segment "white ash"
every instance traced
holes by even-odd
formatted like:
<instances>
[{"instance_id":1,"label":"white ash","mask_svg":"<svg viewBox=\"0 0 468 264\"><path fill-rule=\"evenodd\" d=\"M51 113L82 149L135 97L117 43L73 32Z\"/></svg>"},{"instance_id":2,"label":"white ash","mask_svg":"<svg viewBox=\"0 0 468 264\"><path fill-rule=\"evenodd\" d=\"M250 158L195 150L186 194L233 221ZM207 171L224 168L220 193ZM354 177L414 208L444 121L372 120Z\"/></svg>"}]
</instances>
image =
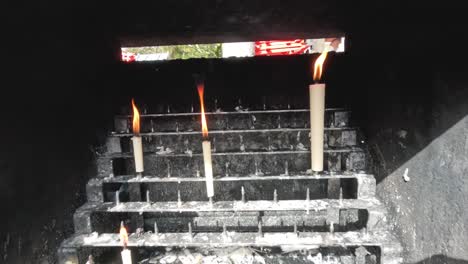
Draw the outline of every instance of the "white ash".
<instances>
[{"instance_id":1,"label":"white ash","mask_svg":"<svg viewBox=\"0 0 468 264\"><path fill-rule=\"evenodd\" d=\"M169 264L173 263L191 264L266 264L265 259L253 249L244 247L239 248L224 248L205 250L205 252L192 251L188 249L174 250L168 251L164 254L154 253L157 255L140 262L142 264Z\"/></svg>"},{"instance_id":2,"label":"white ash","mask_svg":"<svg viewBox=\"0 0 468 264\"><path fill-rule=\"evenodd\" d=\"M301 143L300 143L296 145L296 149L298 150L305 151L308 149Z\"/></svg>"},{"instance_id":3,"label":"white ash","mask_svg":"<svg viewBox=\"0 0 468 264\"><path fill-rule=\"evenodd\" d=\"M399 130L397 133L397 134L399 138L406 139L407 133L409 133L405 130Z\"/></svg>"},{"instance_id":4,"label":"white ash","mask_svg":"<svg viewBox=\"0 0 468 264\"><path fill-rule=\"evenodd\" d=\"M184 153L189 155L191 158L193 155L193 151L189 149L187 149Z\"/></svg>"},{"instance_id":5,"label":"white ash","mask_svg":"<svg viewBox=\"0 0 468 264\"><path fill-rule=\"evenodd\" d=\"M405 182L409 182L410 181L410 177L408 175L409 170L410 169L406 168L403 175L403 178Z\"/></svg>"},{"instance_id":6,"label":"white ash","mask_svg":"<svg viewBox=\"0 0 468 264\"><path fill-rule=\"evenodd\" d=\"M157 147L158 151L156 152L155 153L159 155L171 154L175 151L170 148L169 147L165 148L163 146L161 147Z\"/></svg>"}]
</instances>

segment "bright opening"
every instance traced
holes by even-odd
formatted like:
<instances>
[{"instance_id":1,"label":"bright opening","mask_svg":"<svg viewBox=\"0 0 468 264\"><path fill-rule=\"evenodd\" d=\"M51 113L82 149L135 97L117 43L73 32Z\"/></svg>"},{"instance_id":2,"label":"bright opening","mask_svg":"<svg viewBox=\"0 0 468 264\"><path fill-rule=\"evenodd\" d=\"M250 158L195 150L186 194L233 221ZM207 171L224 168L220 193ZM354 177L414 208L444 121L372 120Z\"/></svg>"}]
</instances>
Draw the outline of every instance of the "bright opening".
<instances>
[{"instance_id":1,"label":"bright opening","mask_svg":"<svg viewBox=\"0 0 468 264\"><path fill-rule=\"evenodd\" d=\"M210 44L196 44L180 45L158 46L134 47L121 47L122 57L122 61L128 62L139 61L155 61L200 58L219 58L244 57L290 55L320 53L326 47L329 51L344 52L345 48L345 37L334 37L332 38L308 39L280 40L275 40L248 42L218 43Z\"/></svg>"}]
</instances>

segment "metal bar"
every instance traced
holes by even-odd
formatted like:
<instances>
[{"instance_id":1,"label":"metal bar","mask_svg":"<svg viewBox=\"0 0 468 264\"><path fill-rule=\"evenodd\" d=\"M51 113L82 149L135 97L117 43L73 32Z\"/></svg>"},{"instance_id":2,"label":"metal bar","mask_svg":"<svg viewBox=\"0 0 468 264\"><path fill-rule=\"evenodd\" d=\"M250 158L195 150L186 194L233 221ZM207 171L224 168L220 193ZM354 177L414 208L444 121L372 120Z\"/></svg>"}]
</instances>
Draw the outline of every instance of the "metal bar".
<instances>
[{"instance_id":1,"label":"metal bar","mask_svg":"<svg viewBox=\"0 0 468 264\"><path fill-rule=\"evenodd\" d=\"M210 130L209 133L211 135L222 134L237 133L255 133L278 132L307 132L311 130L308 128L274 128L272 129L251 129L229 130ZM202 134L202 131L182 131L178 132L154 132L140 133L141 137L150 136L162 136L175 135L179 136L186 135L193 135ZM325 130L335 131L350 130L357 130L357 127L326 127ZM130 137L134 135L131 133L114 133L109 136L114 137Z\"/></svg>"},{"instance_id":2,"label":"metal bar","mask_svg":"<svg viewBox=\"0 0 468 264\"><path fill-rule=\"evenodd\" d=\"M375 210L381 208L381 203L376 199L363 200L355 199L344 199L340 202L339 200L311 200L307 202L305 200L289 200L287 201L281 200L277 202L271 201L218 201L211 204L206 201L194 201L182 203L175 202L155 202L150 204L146 202L120 202L118 205L110 202L102 203L88 203L84 205L77 210L76 214L88 211L97 212L152 212L240 212L244 211L248 212L257 211L306 211L307 207L312 211L327 210L331 208L338 210L341 209L362 209Z\"/></svg>"},{"instance_id":3,"label":"metal bar","mask_svg":"<svg viewBox=\"0 0 468 264\"><path fill-rule=\"evenodd\" d=\"M206 246L213 247L249 246L260 247L273 247L291 245L298 246L321 246L325 245L330 246L367 246L396 247L397 240L390 232L384 231L369 232L364 236L359 232L347 232L323 233L301 232L299 236L293 232L273 233L263 232L262 236L258 236L258 232L250 233L228 232L227 236L223 236L218 233L193 233L193 237L186 233L142 234L130 234L128 244L129 247L162 247L166 246L183 247L202 247ZM119 234L112 234L107 233L103 234L78 235L66 240L63 247L121 247L121 243L119 238Z\"/></svg>"},{"instance_id":4,"label":"metal bar","mask_svg":"<svg viewBox=\"0 0 468 264\"><path fill-rule=\"evenodd\" d=\"M309 112L311 109L280 109L278 110L263 110L241 111L229 111L209 112L205 112L205 115L215 115L248 114L265 114L288 113ZM141 114L140 116L141 118L148 117L163 117L186 116L200 116L201 113L197 112L191 113L177 113L155 114ZM342 108L326 108L325 111L334 112L340 111L341 112L351 112ZM117 115L116 118L128 118L132 117L132 115Z\"/></svg>"},{"instance_id":5,"label":"metal bar","mask_svg":"<svg viewBox=\"0 0 468 264\"><path fill-rule=\"evenodd\" d=\"M311 151L293 150L295 151L270 151L248 152L232 152L216 153L212 153L212 156L234 156L257 155L268 155L291 154L307 154ZM202 153L198 153L170 154L163 153L159 154L155 154L154 152L148 152L144 155L164 157L187 157L202 156ZM358 147L341 147L334 149L325 149L324 152L327 153L335 153L356 152L363 152L363 149ZM98 158L133 158L133 153L111 153L109 154L104 154Z\"/></svg>"},{"instance_id":6,"label":"metal bar","mask_svg":"<svg viewBox=\"0 0 468 264\"><path fill-rule=\"evenodd\" d=\"M357 174L352 173L348 174L321 174L311 175L273 176L256 176L254 175L246 177L236 177L232 176L216 178L215 177L214 181L260 181L283 180L308 180L337 179L346 179L375 178L370 174ZM113 183L140 182L144 183L171 182L192 182L205 181L205 179L201 177L194 177L186 178L178 177L158 178L157 176L149 175L144 176L146 177L139 178L132 175L123 175L125 176L109 177L100 179L104 183ZM367 182L363 180L359 184L364 184ZM93 182L99 180L99 179L93 179Z\"/></svg>"}]
</instances>

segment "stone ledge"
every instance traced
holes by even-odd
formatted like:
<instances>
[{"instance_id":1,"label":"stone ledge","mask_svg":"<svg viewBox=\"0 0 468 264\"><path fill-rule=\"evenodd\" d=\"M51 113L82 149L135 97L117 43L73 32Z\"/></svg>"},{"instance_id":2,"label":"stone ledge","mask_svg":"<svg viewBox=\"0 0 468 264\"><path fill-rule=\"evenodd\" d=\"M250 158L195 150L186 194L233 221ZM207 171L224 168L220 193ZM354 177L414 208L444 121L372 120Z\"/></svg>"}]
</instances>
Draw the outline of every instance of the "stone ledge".
<instances>
[{"instance_id":1,"label":"stone ledge","mask_svg":"<svg viewBox=\"0 0 468 264\"><path fill-rule=\"evenodd\" d=\"M359 232L333 233L317 233L305 232L295 233L291 232L281 233L239 233L235 232L217 233L176 233L154 234L150 233L136 234L130 234L128 245L131 250L133 247L144 248L177 247L198 248L208 247L213 248L240 247L294 247L295 250L312 248L373 246L381 248L380 263L385 264L401 263L401 247L396 239L391 233L384 231L376 231L363 234ZM111 234L109 233L101 234L94 233L86 235L76 235L64 241L61 245L59 252L60 259L58 263L62 264L69 259L78 259L81 250L121 248L121 243L119 239L119 234Z\"/></svg>"},{"instance_id":2,"label":"stone ledge","mask_svg":"<svg viewBox=\"0 0 468 264\"><path fill-rule=\"evenodd\" d=\"M282 128L305 128L309 127L309 109L290 109L288 110L247 111L229 112L211 112L207 113L208 125L208 130L249 129L268 129L281 127ZM148 114L140 116L141 126L141 132L171 131L175 132L184 131L196 131L200 130L200 113L175 113L173 114ZM341 109L329 109L325 111L325 127L347 127L350 125L349 118L349 111ZM120 133L127 133L131 131L131 116L116 116L114 120L115 132Z\"/></svg>"},{"instance_id":3,"label":"stone ledge","mask_svg":"<svg viewBox=\"0 0 468 264\"><path fill-rule=\"evenodd\" d=\"M310 167L310 151L302 150L294 150L290 151L269 151L247 152L212 152L213 172L215 176L230 176L251 175L279 175L288 173L295 174L302 172L306 172ZM169 177L173 175L183 176L182 175L195 177L198 174L203 176L203 158L201 153L192 153L176 154L165 152L148 152L144 154L145 174L163 177ZM365 171L367 167L366 155L363 149L358 147L342 147L333 149L324 149L324 167L326 171L331 171L335 172L344 171ZM127 175L134 171L134 163L132 153L115 153L97 157L98 176L101 177Z\"/></svg>"},{"instance_id":4,"label":"stone ledge","mask_svg":"<svg viewBox=\"0 0 468 264\"><path fill-rule=\"evenodd\" d=\"M213 152L233 152L268 151L310 149L309 129L281 129L262 129L240 130L218 130L209 132ZM146 152L163 152L169 150L173 153L178 153L178 154L190 152L195 153L201 153L201 147L202 135L200 131L194 131L190 132L170 132L142 133L143 149ZM356 128L334 128L332 129L325 129L324 140L324 149L330 149L344 147L360 146L358 132ZM129 152L133 152L131 138L134 134L115 134L110 136L107 141L105 151L110 154L114 153Z\"/></svg>"},{"instance_id":5,"label":"stone ledge","mask_svg":"<svg viewBox=\"0 0 468 264\"><path fill-rule=\"evenodd\" d=\"M187 215L194 219L204 219L221 220L226 217L235 216L241 220L245 218L254 217L252 226L256 227L257 221L262 221L266 224L273 226L288 226L292 227L295 222L298 226L304 221L318 225L317 219L322 219L319 226L335 225L339 228L353 222L360 223L361 228L365 227L367 231L384 230L388 228L385 216L385 210L377 199L365 200L345 199L341 200L314 200L307 202L303 200L281 201L249 201L244 203L240 201L222 202L214 202L211 206L210 202L187 202L183 203L173 202L164 202L148 203L144 202L108 203L87 203L78 209L74 214L75 232L79 234L97 231L93 226L92 214L133 214L140 215L149 213L164 214L178 214L182 217ZM358 216L358 210L363 210L367 212L365 217Z\"/></svg>"},{"instance_id":6,"label":"stone ledge","mask_svg":"<svg viewBox=\"0 0 468 264\"><path fill-rule=\"evenodd\" d=\"M357 192L355 197L358 199L371 199L375 197L375 192L376 184L374 176L369 174L346 173L344 174L339 173L337 174L333 173L329 174L322 173L314 175L289 175L267 176L255 176L255 175L243 177L220 177L214 178L214 182L247 182L256 181L260 182L265 181L295 181L299 180L324 181L330 185L330 180L334 180L338 182L338 192L335 190L327 190L328 194L327 198L332 199L339 199L339 186L343 180L346 181L356 179L357 186L355 187ZM89 202L104 202L105 198L103 184L116 184L120 185L125 184L141 186L143 184L147 186L160 183L170 183L205 182L205 177L173 177L161 178L151 175L147 175L143 177L127 176L121 176L101 178L94 178L89 181L86 187L87 198ZM139 190L135 197L139 197L135 201L141 201L141 194Z\"/></svg>"}]
</instances>

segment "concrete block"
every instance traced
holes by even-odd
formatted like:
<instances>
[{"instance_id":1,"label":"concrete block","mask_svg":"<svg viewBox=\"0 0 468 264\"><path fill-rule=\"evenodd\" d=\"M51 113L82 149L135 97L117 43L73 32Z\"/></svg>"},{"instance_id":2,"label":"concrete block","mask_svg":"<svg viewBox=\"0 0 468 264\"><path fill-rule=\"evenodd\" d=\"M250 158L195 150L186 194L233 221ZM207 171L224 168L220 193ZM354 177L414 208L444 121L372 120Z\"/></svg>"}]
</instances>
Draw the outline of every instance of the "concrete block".
<instances>
[{"instance_id":1,"label":"concrete block","mask_svg":"<svg viewBox=\"0 0 468 264\"><path fill-rule=\"evenodd\" d=\"M78 210L73 214L73 219L75 234L88 234L93 232L91 217L92 212L90 210L86 210L82 211Z\"/></svg>"},{"instance_id":2,"label":"concrete block","mask_svg":"<svg viewBox=\"0 0 468 264\"><path fill-rule=\"evenodd\" d=\"M376 181L373 175L365 174L360 174L357 176L358 184L358 193L357 195L358 199L368 199L373 198L375 197L376 187Z\"/></svg>"},{"instance_id":3,"label":"concrete block","mask_svg":"<svg viewBox=\"0 0 468 264\"><path fill-rule=\"evenodd\" d=\"M101 180L94 178L89 181L86 186L86 190L87 200L89 202L104 202L103 184Z\"/></svg>"},{"instance_id":4,"label":"concrete block","mask_svg":"<svg viewBox=\"0 0 468 264\"><path fill-rule=\"evenodd\" d=\"M333 119L333 126L336 127L345 127L349 125L349 112L347 111L336 111L338 112L334 112Z\"/></svg>"},{"instance_id":5,"label":"concrete block","mask_svg":"<svg viewBox=\"0 0 468 264\"><path fill-rule=\"evenodd\" d=\"M111 137L107 137L106 142L106 149L107 153L120 153L122 152L121 143L120 137L115 137L109 136Z\"/></svg>"}]
</instances>

